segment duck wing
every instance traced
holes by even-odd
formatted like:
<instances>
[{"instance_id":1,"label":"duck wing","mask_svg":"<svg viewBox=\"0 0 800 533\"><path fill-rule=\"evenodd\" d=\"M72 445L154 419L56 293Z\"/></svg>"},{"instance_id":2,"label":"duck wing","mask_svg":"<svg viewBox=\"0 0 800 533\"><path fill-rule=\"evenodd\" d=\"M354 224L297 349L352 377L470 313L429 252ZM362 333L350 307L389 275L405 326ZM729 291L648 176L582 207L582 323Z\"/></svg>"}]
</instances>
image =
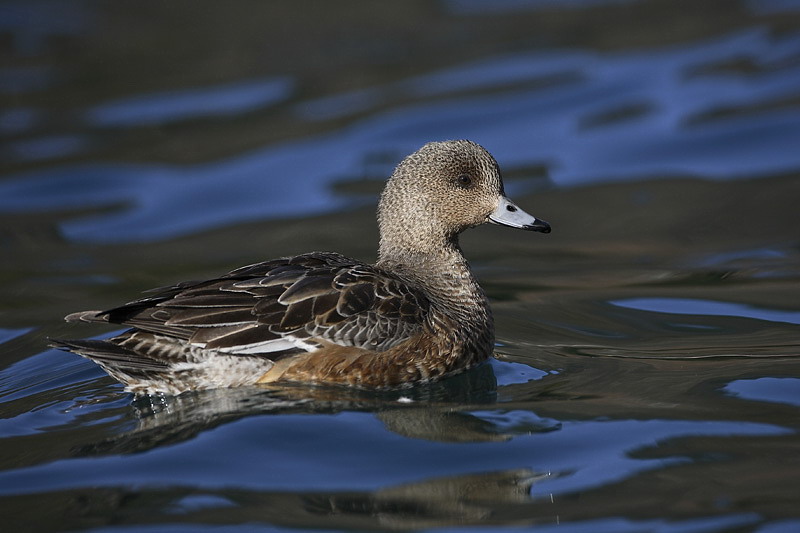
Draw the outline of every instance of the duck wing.
<instances>
[{"instance_id":1,"label":"duck wing","mask_svg":"<svg viewBox=\"0 0 800 533\"><path fill-rule=\"evenodd\" d=\"M232 354L262 355L274 360L286 355L315 349L325 342L377 351L387 350L421 331L430 306L428 298L420 291L402 280L373 267L334 253L310 253L242 267L219 278L201 282L187 282L154 290L146 297L107 311L88 316L89 320L123 324L139 330L185 341L194 346ZM74 316L87 321L87 312Z\"/></svg>"}]
</instances>

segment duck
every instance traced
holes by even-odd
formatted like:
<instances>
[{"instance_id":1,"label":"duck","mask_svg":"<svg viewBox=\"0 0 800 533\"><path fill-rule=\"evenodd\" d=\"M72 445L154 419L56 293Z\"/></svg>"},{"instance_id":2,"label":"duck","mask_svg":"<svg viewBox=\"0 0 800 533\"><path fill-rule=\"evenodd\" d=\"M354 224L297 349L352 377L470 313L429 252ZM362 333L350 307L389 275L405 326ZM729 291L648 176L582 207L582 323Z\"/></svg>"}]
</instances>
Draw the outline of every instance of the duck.
<instances>
[{"instance_id":1,"label":"duck","mask_svg":"<svg viewBox=\"0 0 800 533\"><path fill-rule=\"evenodd\" d=\"M381 390L399 389L452 376L485 362L494 351L494 323L488 299L470 268L459 245L459 235L465 230L486 223L528 231L550 233L550 224L524 211L506 196L498 164L487 150L469 139L429 142L397 164L380 195L377 216L380 235L377 260L373 265L333 252L314 252L255 263L206 281L188 281L148 291L145 296L112 309L75 312L64 318L68 322L99 322L126 326L127 330L108 339L51 340L51 346L89 358L135 395L175 395L197 390L289 383L341 386Z\"/></svg>"}]
</instances>

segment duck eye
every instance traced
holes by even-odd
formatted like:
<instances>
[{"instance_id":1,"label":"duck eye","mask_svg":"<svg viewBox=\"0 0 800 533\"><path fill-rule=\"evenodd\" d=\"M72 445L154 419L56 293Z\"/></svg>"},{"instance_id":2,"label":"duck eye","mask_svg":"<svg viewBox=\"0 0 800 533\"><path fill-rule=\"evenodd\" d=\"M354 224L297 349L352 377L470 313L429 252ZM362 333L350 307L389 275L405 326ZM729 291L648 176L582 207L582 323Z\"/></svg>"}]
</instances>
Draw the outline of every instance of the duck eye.
<instances>
[{"instance_id":1,"label":"duck eye","mask_svg":"<svg viewBox=\"0 0 800 533\"><path fill-rule=\"evenodd\" d=\"M457 183L462 187L466 188L471 186L472 184L472 179L469 175L465 174L461 174L457 179Z\"/></svg>"}]
</instances>

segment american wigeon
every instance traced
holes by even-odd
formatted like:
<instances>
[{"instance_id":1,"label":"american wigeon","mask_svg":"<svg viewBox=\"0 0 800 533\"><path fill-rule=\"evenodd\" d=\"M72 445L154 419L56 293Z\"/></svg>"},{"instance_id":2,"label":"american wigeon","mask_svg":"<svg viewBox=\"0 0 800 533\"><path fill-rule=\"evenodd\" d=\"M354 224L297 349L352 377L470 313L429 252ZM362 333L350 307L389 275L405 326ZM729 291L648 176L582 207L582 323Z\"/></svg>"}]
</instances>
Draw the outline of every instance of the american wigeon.
<instances>
[{"instance_id":1,"label":"american wigeon","mask_svg":"<svg viewBox=\"0 0 800 533\"><path fill-rule=\"evenodd\" d=\"M183 283L154 291L146 297L106 311L88 311L68 315L66 321L110 322L132 328L108 340L55 340L53 345L91 359L136 394L176 394L191 390L241 386L278 381L335 384L366 388L394 388L449 376L481 363L492 354L495 328L487 298L473 275L458 244L458 235L465 229L488 222L531 231L550 232L550 225L524 212L505 196L497 162L482 146L466 140L429 143L404 159L397 167L383 190L378 209L380 240L378 261L373 266L330 252L315 252L253 264L208 281Z\"/></svg>"}]
</instances>

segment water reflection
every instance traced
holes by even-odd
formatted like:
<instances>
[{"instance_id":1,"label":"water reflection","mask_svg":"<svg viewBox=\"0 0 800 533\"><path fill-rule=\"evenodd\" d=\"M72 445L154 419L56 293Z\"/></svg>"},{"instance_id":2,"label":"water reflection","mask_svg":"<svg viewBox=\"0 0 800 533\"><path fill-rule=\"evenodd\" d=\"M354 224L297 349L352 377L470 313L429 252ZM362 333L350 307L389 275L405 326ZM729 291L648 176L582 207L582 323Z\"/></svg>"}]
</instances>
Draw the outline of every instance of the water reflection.
<instances>
[{"instance_id":1,"label":"water reflection","mask_svg":"<svg viewBox=\"0 0 800 533\"><path fill-rule=\"evenodd\" d=\"M494 522L493 517L496 507L508 505L520 505L530 501L530 489L537 481L549 478L548 474L543 474L524 469L429 479L421 482L391 486L369 493L337 493L322 495L310 495L305 498L305 510L324 519L353 520L375 522L380 526L393 529L424 528L455 524L485 524Z\"/></svg>"},{"instance_id":2,"label":"water reflection","mask_svg":"<svg viewBox=\"0 0 800 533\"><path fill-rule=\"evenodd\" d=\"M775 530L797 530L797 474L791 467L798 448L798 212L800 41L793 2L762 0L729 3L581 1L413 3L401 8L428 26L406 40L361 39L382 29L373 12L337 14L330 34L304 13L301 38L284 39L291 17L256 19L236 48L185 39L185 27L226 37L243 22L235 6L184 11L177 3L161 4L102 53L74 61L104 42L94 34L133 20L123 4L78 4L38 1L2 3L0 27L15 58L0 74L2 158L8 170L0 181L1 244L6 258L0 338L0 503L8 530L267 528L407 529L499 525L510 531ZM325 247L368 259L374 252L374 198L397 159L436 137L473 137L497 154L513 196L534 190L528 201L558 221L558 239L534 243L477 229L462 240L496 311L498 362L443 384L387 395L295 388L219 391L135 401L93 364L71 354L41 352L48 336L64 336L60 318L69 310L108 306L158 283L204 277L251 260ZM129 65L116 56L143 43L166 44ZM340 28L352 16L367 23L343 40ZM269 54L261 35L284 47L288 61ZM299 56L327 64L320 70L291 62ZM366 62L339 69L356 54Z\"/></svg>"},{"instance_id":3,"label":"water reflection","mask_svg":"<svg viewBox=\"0 0 800 533\"><path fill-rule=\"evenodd\" d=\"M23 0L13 0L0 3L0 31L11 33L13 46L17 54L24 56L32 56L43 52L48 46L48 41L54 37L61 37L67 35L75 35L85 31L90 21L90 17L83 5L74 3L67 3L56 0L50 0L30 2Z\"/></svg>"},{"instance_id":4,"label":"water reflection","mask_svg":"<svg viewBox=\"0 0 800 533\"><path fill-rule=\"evenodd\" d=\"M449 69L349 95L294 104L301 116L333 118L334 114L374 112L331 134L283 143L226 160L187 167L167 165L116 165L66 166L37 171L0 182L0 212L121 206L100 215L62 220L61 229L70 240L101 242L162 239L231 223L260 218L293 217L337 210L354 204L331 191L331 184L342 176L358 176L372 154L395 153L395 160L433 138L471 138L489 147L507 171L545 164L555 184L566 185L674 174L723 179L777 173L800 167L800 113L779 102L795 96L800 85L800 66L786 59L800 54L800 36L774 36L762 29L753 29L702 42L654 50L605 54L574 51L517 54ZM206 90L136 98L96 107L88 112L88 120L101 126L177 120L248 109L288 98L291 85L286 80L269 80L217 90ZM745 56L757 67L753 73L719 72L714 68ZM363 107L384 105L391 98L396 107L385 113ZM751 110L746 115L716 113L726 107ZM446 95L447 101L431 101Z\"/></svg>"},{"instance_id":5,"label":"water reflection","mask_svg":"<svg viewBox=\"0 0 800 533\"><path fill-rule=\"evenodd\" d=\"M53 71L50 68L35 66L29 67L6 67L0 68L0 93L14 94L41 91L49 87L53 81L54 77Z\"/></svg>"},{"instance_id":6,"label":"water reflection","mask_svg":"<svg viewBox=\"0 0 800 533\"><path fill-rule=\"evenodd\" d=\"M22 133L33 128L41 119L40 112L31 108L18 108L0 111L0 134L7 135Z\"/></svg>"},{"instance_id":7,"label":"water reflection","mask_svg":"<svg viewBox=\"0 0 800 533\"><path fill-rule=\"evenodd\" d=\"M761 13L785 13L795 11L800 11L800 4L798 4L796 0L747 0L747 4L755 11Z\"/></svg>"},{"instance_id":8,"label":"water reflection","mask_svg":"<svg viewBox=\"0 0 800 533\"><path fill-rule=\"evenodd\" d=\"M132 127L161 124L210 116L229 116L257 110L285 101L292 95L293 83L289 78L269 78L260 80L249 80L227 85L139 96L128 99L104 103L86 111L86 119L89 124L98 127Z\"/></svg>"},{"instance_id":9,"label":"water reflection","mask_svg":"<svg viewBox=\"0 0 800 533\"><path fill-rule=\"evenodd\" d=\"M733 303L681 298L634 298L623 300L617 300L609 302L613 305L621 307L646 311L671 314L717 316L735 316L767 321L800 324L800 311L786 311L774 309L768 309Z\"/></svg>"},{"instance_id":10,"label":"water reflection","mask_svg":"<svg viewBox=\"0 0 800 533\"><path fill-rule=\"evenodd\" d=\"M220 469L236 473L238 486L303 489L312 486L349 490L409 482L421 474L407 462L424 465L425 478L458 475L468 472L529 468L552 475L533 490L533 497L583 492L628 479L651 469L662 469L689 461L685 455L670 453L656 457L643 457L654 444L690 437L731 436L782 436L793 432L773 424L736 421L660 419L655 415L663 401L651 394L651 415L640 419L599 420L580 420L566 414L543 416L531 410L531 404L514 408L527 395L536 394L540 403L565 400L556 393L561 381L576 390L597 379L598 373L577 380L575 368L568 369L569 380L557 374L544 378L542 387L533 390L521 383L500 386L495 396L493 365L484 365L453 379L397 392L374 393L327 387L283 386L262 390L246 388L189 393L174 397L144 397L125 408L126 396L101 392L96 381L65 377L73 384L65 389L60 383L49 383L29 398L39 406L48 405L40 396L49 390L54 398L72 397L33 411L26 409L23 396L7 406L21 411L6 426L29 431L5 442L11 448L26 442L29 465L0 471L0 485L22 494L30 487L41 491L44 478L53 491L95 485L137 484L140 479L163 483L179 478L207 488L216 487ZM222 450L239 450L198 472L186 461L177 461L176 453L187 459L186 446ZM620 392L583 394L583 407L602 408L604 403L618 401ZM37 436L41 430L79 436L65 438L66 448L54 444L48 435ZM673 409L674 415L686 415L695 410L688 405ZM397 463L386 463L385 456L396 448ZM594 365L608 381L613 372ZM579 410L575 395L567 405ZM628 386L623 394L642 394ZM450 443L462 445L456 454ZM609 391L615 391L614 382L608 382ZM254 460L262 465L254 470Z\"/></svg>"},{"instance_id":11,"label":"water reflection","mask_svg":"<svg viewBox=\"0 0 800 533\"><path fill-rule=\"evenodd\" d=\"M206 391L173 397L131 399L89 362L53 351L23 361L2 375L5 391L17 391L4 404L4 447L9 450L0 473L0 487L8 487L22 510L45 491L51 504L60 501L70 509L79 509L88 497L93 508L64 518L80 527L88 517L124 517L128 523L164 523L193 520L227 523L263 522L301 527L358 527L396 529L472 524L554 523L587 519L593 508L622 509L622 502L636 501L647 509L647 499L620 496L618 491L636 491L641 480L667 472L686 483L708 468L728 469L731 460L756 444L772 443L778 455L791 441L781 440L795 433L780 424L786 417L773 409L772 420L756 423L752 405L730 409L725 402L743 402L715 392L717 380L742 373L746 365L691 365L596 359L588 366L561 353L550 354L520 345L507 345L516 363L493 362L451 380L408 390L378 394L334 388L284 387ZM752 523L756 518L727 513L707 524ZM136 498L129 487L148 484L147 498ZM555 365L561 359L561 372L548 372L534 367ZM611 522L617 527L633 527L624 520ZM605 527L600 521L586 527ZM657 493L655 501L669 496Z\"/></svg>"},{"instance_id":12,"label":"water reflection","mask_svg":"<svg viewBox=\"0 0 800 533\"><path fill-rule=\"evenodd\" d=\"M162 529L173 523L189 522L196 531L197 523L242 524L250 529L255 524L269 524L300 528L341 529L345 528L403 530L453 525L483 525L504 523L497 515L497 508L524 509L524 505L530 502L529 487L547 475L522 469L438 478L389 486L373 491L324 491L315 489L299 491L276 491L227 488L197 490L180 484L166 488L153 488L148 498L140 499L135 491L115 487L58 491L51 496L59 506L69 510L59 518L58 527L82 528L97 524L96 516L115 516L135 525L159 524ZM29 497L22 496L17 499L19 508L28 512L33 502ZM74 513L78 509L83 509L84 513ZM44 516L42 522L51 520Z\"/></svg>"},{"instance_id":13,"label":"water reflection","mask_svg":"<svg viewBox=\"0 0 800 533\"><path fill-rule=\"evenodd\" d=\"M127 521L147 523L194 520L233 523L254 521L309 527L374 527L401 529L463 524L551 522L555 514L569 509L574 520L579 514L568 496L580 493L591 499L598 488L636 477L644 472L703 462L726 462L725 457L698 459L668 449L683 438L781 436L790 432L767 424L649 420L570 422L542 431L520 426L520 413L513 414L515 430L504 424L505 438L446 439L399 441L392 432L397 427L386 423L386 414L406 415L415 427L437 432L436 417L421 417L418 408L387 410L387 403L370 414L376 403L367 399L353 410L330 416L329 406L320 407L316 400L275 404L265 413L262 400L250 391L250 403L237 394L184 396L186 404L167 402L158 413L142 414L140 428L93 446L73 450L75 457L0 473L1 486L10 488L24 507L31 492L47 491L51 500L67 499L74 510L77 498L90 498L94 505L87 516L128 516ZM445 435L499 435L490 422L477 432L475 422L453 424L450 417ZM144 483L172 488L150 488L147 498L112 497ZM198 459L189 449L215 450L216 459L197 469ZM508 413L492 412L485 406L478 413L486 423L493 416L508 419ZM228 488L223 480L235 474L237 486ZM82 524L82 515L69 515L67 519ZM459 451L443 444L458 441ZM389 431L382 431L375 425L383 422ZM441 406L429 405L424 408L435 411ZM225 431L216 430L224 421Z\"/></svg>"},{"instance_id":14,"label":"water reflection","mask_svg":"<svg viewBox=\"0 0 800 533\"><path fill-rule=\"evenodd\" d=\"M75 135L64 135L60 136L53 136L41 137L10 143L5 147L5 151L12 157L20 161L40 161L73 155L89 149L91 143L87 138Z\"/></svg>"},{"instance_id":15,"label":"water reflection","mask_svg":"<svg viewBox=\"0 0 800 533\"><path fill-rule=\"evenodd\" d=\"M598 5L633 2L639 0L500 0L489 2L478 0L446 0L445 2L449 10L456 14L463 15L484 15L493 13L540 10L544 8L555 9L575 9Z\"/></svg>"},{"instance_id":16,"label":"water reflection","mask_svg":"<svg viewBox=\"0 0 800 533\"><path fill-rule=\"evenodd\" d=\"M728 384L722 389L725 393L748 400L783 403L795 406L800 407L800 378L780 378L765 377L761 378L744 380L737 380Z\"/></svg>"}]
</instances>

